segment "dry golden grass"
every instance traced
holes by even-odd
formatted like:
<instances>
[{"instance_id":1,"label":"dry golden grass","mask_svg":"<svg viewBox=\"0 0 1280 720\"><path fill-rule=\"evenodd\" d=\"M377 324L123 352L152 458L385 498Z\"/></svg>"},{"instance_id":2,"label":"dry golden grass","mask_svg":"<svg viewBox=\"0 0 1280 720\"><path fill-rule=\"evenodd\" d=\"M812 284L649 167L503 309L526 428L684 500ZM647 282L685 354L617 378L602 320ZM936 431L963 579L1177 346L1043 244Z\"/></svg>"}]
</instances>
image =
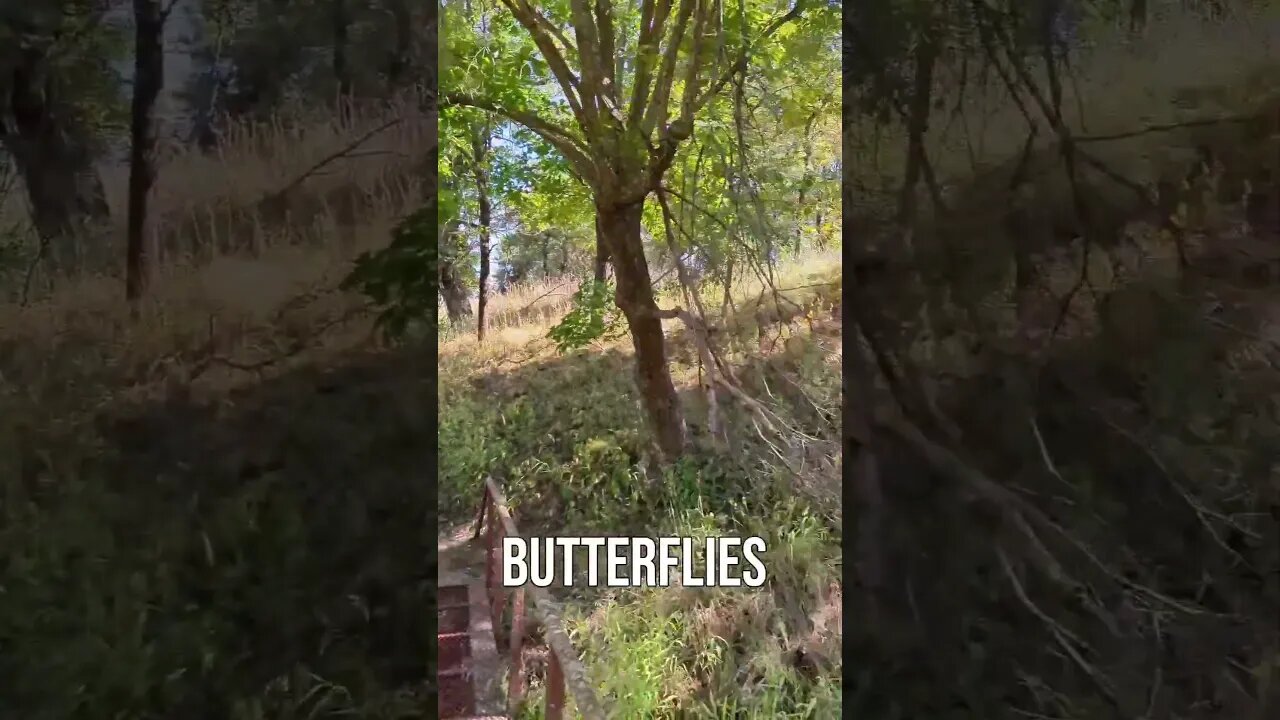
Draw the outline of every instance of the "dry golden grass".
<instances>
[{"instance_id":1,"label":"dry golden grass","mask_svg":"<svg viewBox=\"0 0 1280 720\"><path fill-rule=\"evenodd\" d=\"M435 123L407 97L390 105L354 112L347 121L323 117L230 128L226 147L212 156L189 150L168 158L161 167L152 205L158 234L177 226L198 210L219 205L248 206L292 182L375 129L386 126L353 151L308 177L299 189L315 194L338 186L353 186L375 199L345 228L332 213L322 214L304 246L286 224L252 255L217 253L220 243L204 235L211 251L198 261L189 256L163 257L154 266L152 284L134 319L125 303L119 269L123 243L125 170L104 176L113 210L111 235L68 276L53 278L34 271L29 294L24 292L26 269L10 273L0 301L0 373L33 391L44 383L61 383L59 363L44 363L43 358L78 353L97 379L123 393L154 390L199 377L199 386L219 386L254 378L333 349L368 343L371 329L361 298L335 291L356 253L384 245L395 222L418 204L417 171L434 143ZM18 187L4 209L10 221L24 212Z\"/></svg>"},{"instance_id":2,"label":"dry golden grass","mask_svg":"<svg viewBox=\"0 0 1280 720\"><path fill-rule=\"evenodd\" d=\"M1231 16L1218 23L1176 10L1178 6L1157 2L1145 36L1131 42L1124 27L1088 27L1089 46L1075 49L1070 70L1063 79L1064 120L1073 132L1084 136L1133 131L1146 126L1231 115L1242 111L1241 104L1280 87L1280 8L1268 1L1237 7ZM954 114L958 77L950 67L938 74L935 92L949 111L932 123L929 141L931 158L942 180L969 177L975 164L996 164L1017 154L1027 138L1027 123L993 72L985 90L971 76L958 112ZM858 204L892 200L900 184L905 144L897 129L880 128L859 114L845 118L845 166L850 182L863 189L851 199ZM1159 133L1134 140L1097 146L1119 170L1136 175L1148 174L1167 138ZM1049 85L1039 62L1027 66L1043 90ZM1240 80L1246 75L1263 84L1241 89ZM1235 95L1201 91L1234 87L1239 90ZM1041 129L1040 142L1052 141L1047 130Z\"/></svg>"},{"instance_id":3,"label":"dry golden grass","mask_svg":"<svg viewBox=\"0 0 1280 720\"><path fill-rule=\"evenodd\" d=\"M232 123L226 128L224 145L211 154L192 148L180 149L160 158L149 210L153 246L161 266L188 262L191 255L207 260L224 247L253 247L256 251L314 236L329 240L339 237L344 220L340 209L327 206L325 197L341 189L362 200L363 216L354 218L357 239L368 235L368 225L384 224L400 215L421 197L421 174L436 137L435 117L422 111L419 99L411 95L380 104L355 107L348 113L313 113L261 123ZM69 274L100 273L117 274L122 266L128 167L115 165L100 168L112 217L108 228L78 242L78 264ZM291 194L317 205L306 219L310 227L282 224L281 218L265 217L260 201L291 186ZM26 195L18 181L4 194L0 209L0 227L29 227ZM35 283L38 292L52 292L54 280L39 274ZM38 243L28 228L27 241L33 249ZM231 224L225 216L233 211L241 215ZM185 234L174 242L160 243L160 239ZM231 233L256 235L261 237L225 237Z\"/></svg>"},{"instance_id":4,"label":"dry golden grass","mask_svg":"<svg viewBox=\"0 0 1280 720\"><path fill-rule=\"evenodd\" d=\"M573 306L573 295L578 289L579 279L572 277L552 277L513 285L507 292L492 294L487 305L486 339L483 345L476 340L474 318L441 334L437 350L442 358L461 360L466 372L477 372L519 357L525 361L554 352L553 344L547 338L547 331L562 319ZM812 249L780 264L771 279L748 275L738 277L730 293L736 307L755 303L772 304L767 295L771 286L779 289L787 298L800 299L814 295L820 289L837 284L841 260L840 249ZM721 303L724 294L722 286L709 282L700 287L703 304L714 322L720 321ZM597 344L596 349L617 348L630 352L629 340L622 338ZM659 296L659 303L664 307L685 304L683 299L670 292ZM680 320L668 319L662 322L668 331L680 329ZM476 299L471 298L472 312L476 312ZM440 306L439 315L444 317L444 308Z\"/></svg>"}]
</instances>

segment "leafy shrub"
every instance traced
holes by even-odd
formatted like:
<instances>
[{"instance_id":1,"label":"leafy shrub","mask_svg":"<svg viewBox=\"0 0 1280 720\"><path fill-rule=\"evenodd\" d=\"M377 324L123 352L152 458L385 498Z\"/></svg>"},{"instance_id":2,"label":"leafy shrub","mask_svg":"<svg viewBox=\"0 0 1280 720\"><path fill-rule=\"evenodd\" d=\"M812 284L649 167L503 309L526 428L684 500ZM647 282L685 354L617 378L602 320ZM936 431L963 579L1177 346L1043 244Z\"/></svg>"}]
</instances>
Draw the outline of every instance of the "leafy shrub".
<instances>
[{"instance_id":1,"label":"leafy shrub","mask_svg":"<svg viewBox=\"0 0 1280 720\"><path fill-rule=\"evenodd\" d=\"M437 260L438 250L436 241L437 203L431 198L423 207L406 217L396 228L390 246L373 253L362 253L356 260L355 268L342 284L344 290L358 290L368 296L381 311L376 322L389 337L402 337L409 328L420 322L429 333L436 329Z\"/></svg>"},{"instance_id":2,"label":"leafy shrub","mask_svg":"<svg viewBox=\"0 0 1280 720\"><path fill-rule=\"evenodd\" d=\"M613 289L611 284L590 279L583 282L574 296L573 309L556 325L548 333L548 338L553 340L561 353L584 347L590 343L600 339L609 340L621 337L626 331L623 317L613 301Z\"/></svg>"}]
</instances>

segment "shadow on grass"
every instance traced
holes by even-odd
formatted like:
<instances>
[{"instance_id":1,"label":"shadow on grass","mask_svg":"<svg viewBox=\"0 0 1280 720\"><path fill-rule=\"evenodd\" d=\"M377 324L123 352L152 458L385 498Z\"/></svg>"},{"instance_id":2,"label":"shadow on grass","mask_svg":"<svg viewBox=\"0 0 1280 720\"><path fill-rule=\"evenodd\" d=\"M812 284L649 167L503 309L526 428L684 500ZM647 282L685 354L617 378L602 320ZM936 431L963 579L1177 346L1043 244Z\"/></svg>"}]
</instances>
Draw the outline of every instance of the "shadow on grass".
<instances>
[{"instance_id":1,"label":"shadow on grass","mask_svg":"<svg viewBox=\"0 0 1280 720\"><path fill-rule=\"evenodd\" d=\"M216 404L171 401L113 411L98 417L96 433L27 438L20 470L0 490L0 696L16 718L113 717L251 718L345 710L362 717L398 717L435 711L427 687L435 561L432 415L435 411L435 371L419 348L362 357L336 370L303 368L228 395Z\"/></svg>"}]
</instances>

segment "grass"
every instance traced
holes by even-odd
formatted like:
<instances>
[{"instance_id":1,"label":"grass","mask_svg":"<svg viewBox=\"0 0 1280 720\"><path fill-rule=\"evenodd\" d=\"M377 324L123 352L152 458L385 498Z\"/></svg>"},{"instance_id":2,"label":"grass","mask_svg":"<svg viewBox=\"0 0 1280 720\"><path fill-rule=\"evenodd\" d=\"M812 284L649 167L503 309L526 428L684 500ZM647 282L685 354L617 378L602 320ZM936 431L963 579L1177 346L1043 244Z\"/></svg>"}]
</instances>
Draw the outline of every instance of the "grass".
<instances>
[{"instance_id":1,"label":"grass","mask_svg":"<svg viewBox=\"0 0 1280 720\"><path fill-rule=\"evenodd\" d=\"M715 321L725 328L723 347L750 391L766 398L765 387L773 387L772 407L806 432L788 437L757 435L748 416L730 407L728 445L717 447L705 438L705 409L695 391L697 370L690 343L676 324L671 327L673 368L693 429L696 449L671 468L653 465L631 378L629 340L623 337L564 355L557 354L545 333L569 305L561 299L547 299L554 312L526 313L531 301L570 281L554 280L494 297L491 307L495 322L482 344L463 327L440 340L440 517L462 522L474 509L482 476L493 474L503 484L522 530L531 534L758 535L767 538L770 581L762 590L654 588L617 593L584 591L568 598L567 622L599 686L612 705L626 718L703 717L817 718L834 716L840 703L840 523L838 454L839 328L831 324L829 307L839 299L838 251L813 252L783 264L773 282L815 322L811 331L803 311L784 310L764 331L784 337L762 351L758 335L763 281L750 278L731 290L739 309ZM525 717L537 717L541 689L535 672ZM704 287L705 303L717 308L723 288ZM670 295L659 300L665 307L680 301Z\"/></svg>"}]
</instances>

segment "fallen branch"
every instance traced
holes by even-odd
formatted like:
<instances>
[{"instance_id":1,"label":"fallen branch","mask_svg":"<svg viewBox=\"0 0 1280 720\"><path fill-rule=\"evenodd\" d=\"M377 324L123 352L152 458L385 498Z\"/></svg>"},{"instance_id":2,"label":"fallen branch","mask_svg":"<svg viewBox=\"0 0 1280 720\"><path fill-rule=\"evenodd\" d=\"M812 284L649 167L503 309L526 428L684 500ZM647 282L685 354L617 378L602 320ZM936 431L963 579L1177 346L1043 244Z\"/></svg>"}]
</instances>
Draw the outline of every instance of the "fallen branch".
<instances>
[{"instance_id":1,"label":"fallen branch","mask_svg":"<svg viewBox=\"0 0 1280 720\"><path fill-rule=\"evenodd\" d=\"M214 366L227 367L239 371L260 373L265 370L289 360L314 346L314 342L329 330L350 320L368 311L373 305L367 304L351 309L321 325L307 337L294 340L285 352L255 361L244 361L213 354L209 355L197 363L193 367L188 377L188 382L193 381Z\"/></svg>"},{"instance_id":2,"label":"fallen branch","mask_svg":"<svg viewBox=\"0 0 1280 720\"><path fill-rule=\"evenodd\" d=\"M1007 556L1002 549L997 548L996 552L1006 575L1009 579L1019 600L1034 615L1046 626L1055 640L1078 667L1088 675L1098 689L1117 710L1123 714L1123 707L1119 702L1109 681L1082 656L1081 649L1089 651L1089 646L1033 603L1019 581Z\"/></svg>"},{"instance_id":3,"label":"fallen branch","mask_svg":"<svg viewBox=\"0 0 1280 720\"><path fill-rule=\"evenodd\" d=\"M1230 547L1209 520L1215 519L1245 536L1261 542L1262 536L1223 514L1206 507L1190 490L1176 479L1171 471L1158 455L1156 451L1134 433L1121 426L1096 407L1090 405L1089 408L1110 428L1141 451L1161 473L1174 490L1184 501L1196 516L1202 526L1215 543L1228 554L1247 568L1257 571L1241 554Z\"/></svg>"},{"instance_id":4,"label":"fallen branch","mask_svg":"<svg viewBox=\"0 0 1280 720\"><path fill-rule=\"evenodd\" d=\"M518 310L517 314L522 313L530 309L538 302L568 284L567 281L559 284L535 298L530 302Z\"/></svg>"},{"instance_id":5,"label":"fallen branch","mask_svg":"<svg viewBox=\"0 0 1280 720\"><path fill-rule=\"evenodd\" d=\"M260 200L258 204L268 204L281 199L289 192L300 185L323 168L331 163L348 156L359 147L377 135L404 121L404 117L397 117L386 121L370 130L339 150L326 156L281 188L265 196Z\"/></svg>"},{"instance_id":6,"label":"fallen branch","mask_svg":"<svg viewBox=\"0 0 1280 720\"><path fill-rule=\"evenodd\" d=\"M1227 124L1241 124L1255 121L1266 118L1267 113L1255 113L1255 114L1202 119L1173 123L1148 125L1134 130L1102 135L1080 136L1075 137L1075 143L1093 143L1114 141L1139 137L1145 135L1202 127Z\"/></svg>"},{"instance_id":7,"label":"fallen branch","mask_svg":"<svg viewBox=\"0 0 1280 720\"><path fill-rule=\"evenodd\" d=\"M1030 503L969 464L948 449L927 438L911 421L893 409L877 408L875 423L907 443L941 475L967 488L974 496L991 504L1024 533L1034 545L1043 546L1032 525L1052 532L1064 540L1114 583L1185 614L1202 616L1206 611L1171 598L1154 589L1127 578L1101 560L1081 541ZM1039 556L1040 569L1051 577L1061 576L1061 564L1051 557Z\"/></svg>"}]
</instances>

